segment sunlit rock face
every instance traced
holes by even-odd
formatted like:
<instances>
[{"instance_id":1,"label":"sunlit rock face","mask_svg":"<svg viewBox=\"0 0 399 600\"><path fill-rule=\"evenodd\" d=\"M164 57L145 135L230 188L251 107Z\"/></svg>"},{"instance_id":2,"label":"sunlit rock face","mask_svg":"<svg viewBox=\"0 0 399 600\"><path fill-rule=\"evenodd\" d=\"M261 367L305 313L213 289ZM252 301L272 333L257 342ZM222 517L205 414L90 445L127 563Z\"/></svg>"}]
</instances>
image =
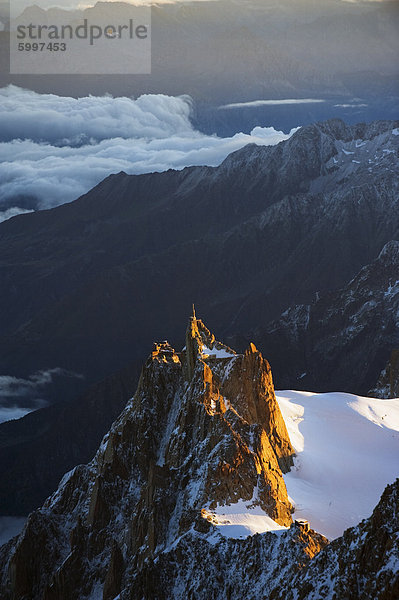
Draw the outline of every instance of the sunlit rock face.
<instances>
[{"instance_id":1,"label":"sunlit rock face","mask_svg":"<svg viewBox=\"0 0 399 600\"><path fill-rule=\"evenodd\" d=\"M6 600L155 600L209 600L238 600L253 598L332 598L346 588L355 589L354 571L357 563L365 574L364 598L376 600L374 580L384 583L384 599L391 600L396 566L397 532L397 484L388 488L372 517L329 545L326 538L312 530L308 522L292 521L292 510L283 477L294 459L292 446L275 396L270 366L252 343L243 355L220 343L193 313L188 324L185 349L178 354L167 342L156 343L142 371L137 391L103 440L91 464L77 466L63 477L57 490L38 511L32 512L22 533L0 549L0 598Z\"/></svg>"},{"instance_id":2,"label":"sunlit rock face","mask_svg":"<svg viewBox=\"0 0 399 600\"><path fill-rule=\"evenodd\" d=\"M149 561L169 560L171 549L180 544L193 546L190 560L195 563L198 542L229 545L206 516L209 510L243 501L263 512L279 533L270 533L274 541L281 535L297 536L299 532L288 529L292 523L292 511L282 474L292 463L293 450L275 397L270 366L253 345L242 355L219 343L194 313L189 322L185 349L178 354L166 341L156 345L143 369L136 394L104 439L94 459L89 465L77 467L64 477L56 493L48 499L42 508L30 515L25 531L3 552L2 594L7 598L84 598L97 584L103 590L104 598L112 598L125 588L129 588L129 597L137 597L133 591L136 580L142 580ZM323 538L304 533L306 551L303 560L319 548Z\"/></svg>"}]
</instances>

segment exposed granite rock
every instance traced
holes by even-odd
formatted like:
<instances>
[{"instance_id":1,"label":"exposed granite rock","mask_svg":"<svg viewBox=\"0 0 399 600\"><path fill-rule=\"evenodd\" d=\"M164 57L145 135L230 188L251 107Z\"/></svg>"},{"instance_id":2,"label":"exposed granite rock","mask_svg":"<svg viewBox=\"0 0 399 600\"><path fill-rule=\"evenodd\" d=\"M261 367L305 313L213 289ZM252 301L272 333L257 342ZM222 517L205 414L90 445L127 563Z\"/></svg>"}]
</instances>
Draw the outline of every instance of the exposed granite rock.
<instances>
[{"instance_id":1,"label":"exposed granite rock","mask_svg":"<svg viewBox=\"0 0 399 600\"><path fill-rule=\"evenodd\" d=\"M21 600L26 596L32 599L59 600L86 597L98 584L105 600L112 598L121 590L137 589L137 581L147 587L146 597L152 597L146 576L148 566L177 543L176 552L181 538L203 535L208 546L213 535L223 547L227 544L207 521L201 511L244 500L261 507L277 524L288 527L292 524L291 508L279 463L288 468L293 452L275 397L269 365L253 345L242 356L217 341L200 320L192 316L188 329L186 350L177 354L167 342L156 345L142 372L136 394L104 439L93 461L85 466L79 466L65 476L58 489L39 510L31 514L21 535L3 549L1 557L2 571L1 597ZM307 533L303 548L297 549L302 560L319 549L322 538ZM286 534L288 543L296 533ZM162 597L161 587L156 594Z\"/></svg>"},{"instance_id":2,"label":"exposed granite rock","mask_svg":"<svg viewBox=\"0 0 399 600\"><path fill-rule=\"evenodd\" d=\"M283 582L292 568L300 569L329 542L324 537L311 530L305 532L293 524L289 530L278 535L272 533L258 534L243 540L231 540L220 538L210 538L193 530L181 538L169 549L148 561L133 582L128 584L121 596L121 600L184 600L188 598L198 600L257 600L261 598L268 598L270 593L279 582Z\"/></svg>"},{"instance_id":3,"label":"exposed granite rock","mask_svg":"<svg viewBox=\"0 0 399 600\"><path fill-rule=\"evenodd\" d=\"M219 343L194 314L189 323L186 349L179 354L166 342L156 345L142 372L137 392L105 437L93 461L67 472L56 491L41 508L30 515L22 533L0 549L0 597L5 600L86 600L95 598L127 600L257 600L262 597L271 600L357 600L395 600L399 592L398 508L399 481L387 488L372 516L330 544L305 522L291 520L291 509L279 463L289 466L293 451L275 399L270 367L252 343L244 356ZM211 511L240 500L259 507L286 529L235 539L223 537Z\"/></svg>"}]
</instances>

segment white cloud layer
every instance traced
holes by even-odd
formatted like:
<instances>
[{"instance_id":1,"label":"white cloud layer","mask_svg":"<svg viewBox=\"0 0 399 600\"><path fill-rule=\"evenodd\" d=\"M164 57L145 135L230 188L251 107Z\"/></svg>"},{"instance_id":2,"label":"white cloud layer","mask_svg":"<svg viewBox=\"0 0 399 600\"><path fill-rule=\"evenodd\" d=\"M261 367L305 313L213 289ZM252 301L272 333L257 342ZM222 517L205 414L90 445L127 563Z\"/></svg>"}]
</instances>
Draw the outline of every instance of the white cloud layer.
<instances>
[{"instance_id":1,"label":"white cloud layer","mask_svg":"<svg viewBox=\"0 0 399 600\"><path fill-rule=\"evenodd\" d=\"M18 398L30 396L32 392L36 392L40 388L52 383L53 379L58 376L76 377L80 378L81 376L57 367L52 369L38 371L31 375L27 379L6 375L0 375L0 400L14 398Z\"/></svg>"},{"instance_id":2,"label":"white cloud layer","mask_svg":"<svg viewBox=\"0 0 399 600\"><path fill-rule=\"evenodd\" d=\"M295 130L287 134L268 127L256 127L250 134L238 133L229 139L206 135L194 129L190 121L192 107L190 97L171 97L163 95L143 95L137 99L104 97L69 98L48 94L44 95L12 86L0 89L0 196L0 221L31 208L27 203L26 198L37 198L36 208L50 208L74 199L86 192L111 173L122 171L133 174L176 169L197 165L217 166L232 152L250 143L273 145L289 138Z\"/></svg>"},{"instance_id":3,"label":"white cloud layer","mask_svg":"<svg viewBox=\"0 0 399 600\"><path fill-rule=\"evenodd\" d=\"M314 104L323 103L326 101L322 99L311 99L290 99L268 100L260 100L245 102L234 103L218 106L219 110L231 109L244 108L255 108L265 106L295 105L302 104Z\"/></svg>"},{"instance_id":4,"label":"white cloud layer","mask_svg":"<svg viewBox=\"0 0 399 600\"><path fill-rule=\"evenodd\" d=\"M367 107L368 105L364 103L354 104L353 103L349 104L345 103L347 104L335 104L334 107L337 108L360 108Z\"/></svg>"},{"instance_id":5,"label":"white cloud layer","mask_svg":"<svg viewBox=\"0 0 399 600\"><path fill-rule=\"evenodd\" d=\"M82 376L58 367L50 369L37 371L25 379L7 375L0 375L0 423L14 419L18 419L33 411L46 406L47 402L41 398L41 394L46 387L54 382L55 378L62 377L82 378Z\"/></svg>"},{"instance_id":6,"label":"white cloud layer","mask_svg":"<svg viewBox=\"0 0 399 600\"><path fill-rule=\"evenodd\" d=\"M47 404L43 402L36 402L30 407L20 407L16 405L8 407L0 407L0 424L8 421L20 419L29 413L44 407Z\"/></svg>"}]
</instances>

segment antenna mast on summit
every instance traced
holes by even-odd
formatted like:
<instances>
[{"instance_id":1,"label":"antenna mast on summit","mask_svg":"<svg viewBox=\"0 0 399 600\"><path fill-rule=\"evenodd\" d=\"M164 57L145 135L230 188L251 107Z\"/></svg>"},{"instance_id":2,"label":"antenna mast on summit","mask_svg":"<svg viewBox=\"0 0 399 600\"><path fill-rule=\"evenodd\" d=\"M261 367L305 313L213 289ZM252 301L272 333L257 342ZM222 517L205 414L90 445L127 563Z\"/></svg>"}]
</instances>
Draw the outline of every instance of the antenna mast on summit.
<instances>
[{"instance_id":1,"label":"antenna mast on summit","mask_svg":"<svg viewBox=\"0 0 399 600\"><path fill-rule=\"evenodd\" d=\"M193 302L192 309L192 315L194 320L196 320L195 306Z\"/></svg>"}]
</instances>

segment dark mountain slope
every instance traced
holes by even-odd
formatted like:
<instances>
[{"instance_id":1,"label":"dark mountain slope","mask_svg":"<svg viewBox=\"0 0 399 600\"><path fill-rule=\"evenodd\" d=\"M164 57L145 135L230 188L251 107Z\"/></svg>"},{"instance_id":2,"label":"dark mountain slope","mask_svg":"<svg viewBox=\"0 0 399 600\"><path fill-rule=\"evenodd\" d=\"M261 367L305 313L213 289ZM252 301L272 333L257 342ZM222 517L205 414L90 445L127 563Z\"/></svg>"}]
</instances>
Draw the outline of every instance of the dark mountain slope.
<instances>
[{"instance_id":1,"label":"dark mountain slope","mask_svg":"<svg viewBox=\"0 0 399 600\"><path fill-rule=\"evenodd\" d=\"M399 241L391 241L383 249L375 261L361 270L346 286L336 291L318 294L311 304L294 306L283 313L279 319L253 331L250 337L268 352L279 384L283 388L294 387L295 389L328 391L335 390L355 390L364 395L375 385L383 367L391 353L399 344ZM393 372L392 391L395 389ZM374 390L377 395L381 395L381 391ZM387 398L392 393L387 389Z\"/></svg>"},{"instance_id":2,"label":"dark mountain slope","mask_svg":"<svg viewBox=\"0 0 399 600\"><path fill-rule=\"evenodd\" d=\"M92 459L104 434L123 409L129 399L134 395L142 363L131 366L93 386L82 396L67 402L59 402L52 406L30 413L21 419L0 424L0 515L25 515L42 504L45 499L57 486L63 474L73 468L77 463L86 462Z\"/></svg>"},{"instance_id":3,"label":"dark mountain slope","mask_svg":"<svg viewBox=\"0 0 399 600\"><path fill-rule=\"evenodd\" d=\"M117 370L130 360L142 360L156 334L180 341L177 324L194 300L211 323L217 324L217 334L238 334L277 317L289 305L310 301L316 292L340 287L376 256L388 241L399 237L399 215L397 203L397 176L399 135L393 134L395 123L384 122L348 127L340 121L331 121L300 129L291 139L274 147L249 146L231 155L219 168L193 168L178 172L132 176L122 174L111 176L79 200L50 211L15 218L0 225L1 328L0 357L3 373L25 375L42 368L63 367L86 376L85 386Z\"/></svg>"}]
</instances>

